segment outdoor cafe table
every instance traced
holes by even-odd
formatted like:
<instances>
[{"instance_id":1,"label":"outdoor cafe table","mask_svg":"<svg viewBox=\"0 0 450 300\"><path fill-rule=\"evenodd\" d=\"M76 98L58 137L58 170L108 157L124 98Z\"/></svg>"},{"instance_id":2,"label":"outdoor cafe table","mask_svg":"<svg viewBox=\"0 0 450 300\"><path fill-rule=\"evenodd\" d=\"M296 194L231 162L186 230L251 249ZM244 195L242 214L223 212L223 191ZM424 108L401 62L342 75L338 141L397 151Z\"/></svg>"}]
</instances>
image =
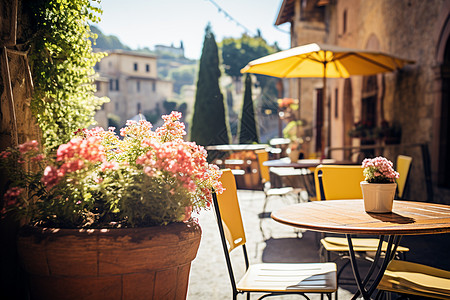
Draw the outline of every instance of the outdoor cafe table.
<instances>
[{"instance_id":1,"label":"outdoor cafe table","mask_svg":"<svg viewBox=\"0 0 450 300\"><path fill-rule=\"evenodd\" d=\"M292 161L287 157L279 159L264 161L263 165L270 167L270 173L277 176L271 176L271 180L275 187L282 186L281 178L286 178L286 176L295 176L300 179L307 191L310 198L314 198L316 193L315 194L315 189L313 175L308 168L314 168L321 164L348 164L348 162L343 162L337 161L333 159L301 159L297 161ZM300 170L293 170L290 168L300 169L304 169L302 173ZM289 185L296 186L295 181Z\"/></svg>"},{"instance_id":2,"label":"outdoor cafe table","mask_svg":"<svg viewBox=\"0 0 450 300\"><path fill-rule=\"evenodd\" d=\"M263 163L263 165L270 167L282 167L303 168L314 168L321 164L333 164L337 163L337 164L341 163L333 159L301 159L297 161L292 162L289 158L286 157L284 158L273 160L269 160Z\"/></svg>"},{"instance_id":3,"label":"outdoor cafe table","mask_svg":"<svg viewBox=\"0 0 450 300\"><path fill-rule=\"evenodd\" d=\"M358 200L339 200L317 201L290 205L273 212L270 216L276 221L288 225L314 231L345 234L349 245L351 263L358 290L353 299L355 299L361 294L364 299L369 299L378 285L390 260L394 257L397 247L403 235L436 234L450 232L450 206L421 202L394 200L392 213L365 213L363 199ZM351 238L351 234L376 235L380 236L380 243L372 265L364 279L360 275ZM381 263L381 244L386 237L388 244L384 258ZM375 268L380 261L381 265L369 289L367 285L374 274Z\"/></svg>"},{"instance_id":4,"label":"outdoor cafe table","mask_svg":"<svg viewBox=\"0 0 450 300\"><path fill-rule=\"evenodd\" d=\"M265 144L227 144L225 145L215 145L207 146L206 148L207 150L218 151L228 152L229 151L233 152L238 151L253 151L258 150L265 149L269 146Z\"/></svg>"}]
</instances>

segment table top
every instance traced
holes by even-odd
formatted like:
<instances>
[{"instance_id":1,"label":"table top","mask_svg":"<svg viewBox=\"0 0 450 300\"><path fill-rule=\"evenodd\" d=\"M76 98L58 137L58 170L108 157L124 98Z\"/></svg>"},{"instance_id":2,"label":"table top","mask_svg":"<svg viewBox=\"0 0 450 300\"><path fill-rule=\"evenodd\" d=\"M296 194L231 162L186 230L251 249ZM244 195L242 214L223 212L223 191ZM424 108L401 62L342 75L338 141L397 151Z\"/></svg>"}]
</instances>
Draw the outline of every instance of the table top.
<instances>
[{"instance_id":1,"label":"table top","mask_svg":"<svg viewBox=\"0 0 450 300\"><path fill-rule=\"evenodd\" d=\"M301 159L297 161L292 162L289 158L286 157L284 158L274 160L270 160L263 162L263 165L270 167L284 167L303 168L307 168L316 167L321 164L338 164L340 163L333 159Z\"/></svg>"},{"instance_id":2,"label":"table top","mask_svg":"<svg viewBox=\"0 0 450 300\"><path fill-rule=\"evenodd\" d=\"M287 225L316 231L338 233L356 234L387 235L407 235L430 234L450 232L450 206L423 202L405 201L394 200L393 209L392 213L368 213L364 211L363 199L355 199L353 200L339 200L317 201L290 205L276 211L271 215L274 220Z\"/></svg>"},{"instance_id":3,"label":"table top","mask_svg":"<svg viewBox=\"0 0 450 300\"><path fill-rule=\"evenodd\" d=\"M206 148L207 150L226 151L253 151L258 150L265 149L269 146L265 144L229 144L227 145L215 145L207 146Z\"/></svg>"}]
</instances>

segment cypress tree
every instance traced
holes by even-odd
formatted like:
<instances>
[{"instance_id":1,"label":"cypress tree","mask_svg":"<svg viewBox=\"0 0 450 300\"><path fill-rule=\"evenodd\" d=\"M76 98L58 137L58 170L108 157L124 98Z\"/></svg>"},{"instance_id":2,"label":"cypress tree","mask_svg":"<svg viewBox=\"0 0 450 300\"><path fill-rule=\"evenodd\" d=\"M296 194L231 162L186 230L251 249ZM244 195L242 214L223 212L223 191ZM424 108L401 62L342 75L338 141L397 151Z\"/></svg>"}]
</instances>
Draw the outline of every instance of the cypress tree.
<instances>
[{"instance_id":1,"label":"cypress tree","mask_svg":"<svg viewBox=\"0 0 450 300\"><path fill-rule=\"evenodd\" d=\"M224 103L224 99L219 86L219 80L221 73L219 67L219 63L218 50L214 35L211 30L210 24L208 24L205 30L205 35L202 52L200 60L199 70L192 123L190 134L190 140L204 146L220 144L230 144L230 132Z\"/></svg>"},{"instance_id":2,"label":"cypress tree","mask_svg":"<svg viewBox=\"0 0 450 300\"><path fill-rule=\"evenodd\" d=\"M243 106L241 112L239 128L239 143L242 144L259 143L259 136L257 130L255 116L254 106L252 96L252 82L250 74L246 74L245 81L245 89L244 93Z\"/></svg>"}]
</instances>

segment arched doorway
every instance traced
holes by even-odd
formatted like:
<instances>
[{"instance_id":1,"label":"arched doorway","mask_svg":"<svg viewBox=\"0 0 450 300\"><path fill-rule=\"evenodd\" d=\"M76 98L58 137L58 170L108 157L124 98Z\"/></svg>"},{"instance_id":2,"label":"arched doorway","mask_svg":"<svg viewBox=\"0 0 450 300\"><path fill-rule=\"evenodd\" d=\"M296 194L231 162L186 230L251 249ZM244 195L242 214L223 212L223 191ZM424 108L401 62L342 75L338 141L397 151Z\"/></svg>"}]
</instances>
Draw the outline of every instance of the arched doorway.
<instances>
[{"instance_id":1,"label":"arched doorway","mask_svg":"<svg viewBox=\"0 0 450 300\"><path fill-rule=\"evenodd\" d=\"M344 143L344 147L347 146L352 146L352 139L349 134L349 131L353 128L354 124L354 118L352 98L352 88L351 79L347 78L344 83L343 107L343 127L344 135L343 139ZM346 150L344 153L344 160L351 160L351 150Z\"/></svg>"},{"instance_id":2,"label":"arched doorway","mask_svg":"<svg viewBox=\"0 0 450 300\"><path fill-rule=\"evenodd\" d=\"M448 38L446 43L444 52L443 63L441 66L441 78L442 82L441 87L440 131L439 138L440 143L439 146L439 154L438 177L438 186L442 188L450 188L450 119L450 69L450 38Z\"/></svg>"},{"instance_id":3,"label":"arched doorway","mask_svg":"<svg viewBox=\"0 0 450 300\"><path fill-rule=\"evenodd\" d=\"M361 145L375 145L375 136L373 136L373 130L376 126L377 122L377 109L378 89L377 76L375 75L364 77L363 82L362 94L361 103L361 121L364 127L367 128L366 132L366 136L361 138ZM374 150L365 150L364 153L365 157L370 157L374 155Z\"/></svg>"}]
</instances>

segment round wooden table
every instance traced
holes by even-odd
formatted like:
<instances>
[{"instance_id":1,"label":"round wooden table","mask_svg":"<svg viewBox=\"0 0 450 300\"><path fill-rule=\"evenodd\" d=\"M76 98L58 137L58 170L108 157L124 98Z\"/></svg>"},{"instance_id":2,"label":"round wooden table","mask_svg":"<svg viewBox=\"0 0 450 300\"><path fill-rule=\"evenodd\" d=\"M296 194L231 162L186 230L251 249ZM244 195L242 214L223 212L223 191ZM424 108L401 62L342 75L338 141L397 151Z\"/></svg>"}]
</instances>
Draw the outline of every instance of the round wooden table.
<instances>
[{"instance_id":1,"label":"round wooden table","mask_svg":"<svg viewBox=\"0 0 450 300\"><path fill-rule=\"evenodd\" d=\"M292 205L283 208L272 213L272 217L275 221L292 226L315 231L345 234L349 245L350 257L354 276L358 286L358 291L353 298L354 300L360 294L366 299L370 299L385 271L389 262L393 259L397 247L403 235L433 234L450 232L450 206L421 202L394 200L393 211L389 213L369 213L365 212L362 198L356 200L339 200L317 201ZM373 264L364 280L360 276L351 239L352 234L380 235L380 243ZM366 289L381 256L381 244L386 237L388 241L388 246L381 266L370 288Z\"/></svg>"}]
</instances>

